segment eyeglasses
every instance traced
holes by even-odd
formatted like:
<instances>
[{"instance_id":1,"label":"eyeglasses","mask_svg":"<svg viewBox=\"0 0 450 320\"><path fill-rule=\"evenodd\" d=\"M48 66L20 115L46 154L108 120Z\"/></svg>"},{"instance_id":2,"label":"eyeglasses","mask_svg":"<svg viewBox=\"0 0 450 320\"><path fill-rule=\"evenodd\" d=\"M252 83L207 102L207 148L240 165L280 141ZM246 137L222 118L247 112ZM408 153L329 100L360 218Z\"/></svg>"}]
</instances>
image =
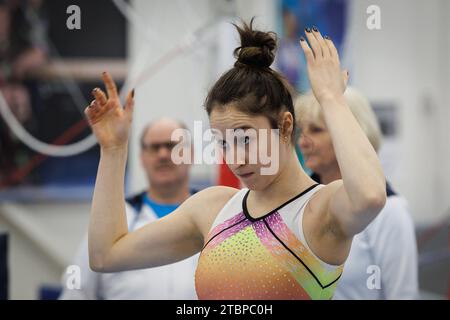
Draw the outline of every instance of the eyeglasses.
<instances>
[{"instance_id":1,"label":"eyeglasses","mask_svg":"<svg viewBox=\"0 0 450 320\"><path fill-rule=\"evenodd\" d=\"M143 144L142 147L143 150L154 154L158 153L161 148L164 148L169 150L170 152L178 143L176 142L163 142L163 143Z\"/></svg>"}]
</instances>

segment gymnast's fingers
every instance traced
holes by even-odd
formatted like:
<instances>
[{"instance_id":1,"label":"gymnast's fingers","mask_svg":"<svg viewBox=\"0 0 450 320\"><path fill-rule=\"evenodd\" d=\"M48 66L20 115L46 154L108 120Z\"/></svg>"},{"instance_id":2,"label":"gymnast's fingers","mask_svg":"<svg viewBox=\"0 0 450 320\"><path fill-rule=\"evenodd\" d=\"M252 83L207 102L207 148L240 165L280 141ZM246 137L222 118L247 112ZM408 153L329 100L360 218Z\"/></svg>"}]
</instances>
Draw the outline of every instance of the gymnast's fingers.
<instances>
[{"instance_id":1,"label":"gymnast's fingers","mask_svg":"<svg viewBox=\"0 0 450 320\"><path fill-rule=\"evenodd\" d=\"M119 95L118 94L116 85L110 74L107 72L103 72L102 77L107 91L108 97L109 98L115 99L119 99Z\"/></svg>"},{"instance_id":2,"label":"gymnast's fingers","mask_svg":"<svg viewBox=\"0 0 450 320\"><path fill-rule=\"evenodd\" d=\"M105 105L107 103L107 99L106 95L101 89L97 88L95 88L92 92L92 93L96 100L100 105Z\"/></svg>"}]
</instances>

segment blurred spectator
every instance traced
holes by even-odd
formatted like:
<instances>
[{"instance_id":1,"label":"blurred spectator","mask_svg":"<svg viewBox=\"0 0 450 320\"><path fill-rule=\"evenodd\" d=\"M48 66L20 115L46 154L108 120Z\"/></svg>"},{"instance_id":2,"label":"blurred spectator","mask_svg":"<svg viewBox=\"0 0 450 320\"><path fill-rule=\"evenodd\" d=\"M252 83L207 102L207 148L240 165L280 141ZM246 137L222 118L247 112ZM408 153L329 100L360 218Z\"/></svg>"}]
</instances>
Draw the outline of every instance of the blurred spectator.
<instances>
[{"instance_id":1,"label":"blurred spectator","mask_svg":"<svg viewBox=\"0 0 450 320\"><path fill-rule=\"evenodd\" d=\"M132 231L165 216L174 210L196 190L189 190L189 176L190 164L175 165L171 158L171 150L177 143L171 140L172 132L177 129L186 127L175 120L164 118L149 125L144 129L141 139L141 162L147 176L150 185L148 190L127 199L126 212L129 230ZM63 292L60 299L197 299L194 283L194 275L197 259L197 255L176 263L160 267L131 271L105 274L93 272L89 267L87 236L82 243L73 264L79 266L81 270L81 286L79 290L66 288L67 276L63 276Z\"/></svg>"},{"instance_id":2,"label":"blurred spectator","mask_svg":"<svg viewBox=\"0 0 450 320\"><path fill-rule=\"evenodd\" d=\"M387 199L385 207L373 221L360 233L354 236L349 256L345 263L344 270L333 299L418 299L418 265L416 241L414 226L409 211L406 199L396 193L387 182ZM296 104L296 115L301 134L299 141L300 147L305 159L305 165L314 172L313 177L316 181L326 184L342 178L340 172L330 135L325 125L320 105L311 93L298 97ZM347 88L344 96L349 108L365 133L375 150L379 150L382 138L381 131L375 115L368 101L363 95L353 88Z\"/></svg>"},{"instance_id":3,"label":"blurred spectator","mask_svg":"<svg viewBox=\"0 0 450 320\"><path fill-rule=\"evenodd\" d=\"M20 123L24 124L32 118L32 111L29 91L24 82L28 74L35 69L45 64L47 60L48 48L46 40L46 24L41 10L42 0L30 0L26 1L14 0L0 0L0 90L12 112ZM2 154L0 161L0 177L15 166L17 149L17 143L7 128L2 118L0 124L0 154Z\"/></svg>"}]
</instances>

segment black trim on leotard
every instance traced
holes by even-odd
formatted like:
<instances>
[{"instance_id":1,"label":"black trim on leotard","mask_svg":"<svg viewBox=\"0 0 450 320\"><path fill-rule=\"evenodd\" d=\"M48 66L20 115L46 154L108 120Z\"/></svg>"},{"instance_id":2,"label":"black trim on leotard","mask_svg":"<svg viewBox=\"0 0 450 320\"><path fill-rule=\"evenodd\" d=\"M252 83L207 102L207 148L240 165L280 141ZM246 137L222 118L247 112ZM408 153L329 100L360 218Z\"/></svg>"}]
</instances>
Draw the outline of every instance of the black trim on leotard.
<instances>
[{"instance_id":1,"label":"black trim on leotard","mask_svg":"<svg viewBox=\"0 0 450 320\"><path fill-rule=\"evenodd\" d=\"M205 245L203 247L201 251L216 237L225 231L247 220L247 218L244 218L232 225L223 229L209 239Z\"/></svg>"},{"instance_id":2,"label":"black trim on leotard","mask_svg":"<svg viewBox=\"0 0 450 320\"><path fill-rule=\"evenodd\" d=\"M308 266L303 262L301 258L296 255L276 234L270 227L264 218L263 221L267 228L270 232L277 240L281 244L282 244L285 249L289 252L303 265L316 281L320 286L323 289L327 288L333 284L337 281L338 281L342 274L342 273L334 280L328 284L326 285L322 285L322 284L318 278Z\"/></svg>"},{"instance_id":3,"label":"black trim on leotard","mask_svg":"<svg viewBox=\"0 0 450 320\"><path fill-rule=\"evenodd\" d=\"M244 214L247 218L249 221L254 222L265 218L276 212L288 204L302 196L313 189L320 184L317 183L309 187L297 195L290 199L286 201L286 202L262 216L257 218L254 218L249 214L247 206L247 198L249 194L250 190L246 193L242 201L242 205Z\"/></svg>"}]
</instances>

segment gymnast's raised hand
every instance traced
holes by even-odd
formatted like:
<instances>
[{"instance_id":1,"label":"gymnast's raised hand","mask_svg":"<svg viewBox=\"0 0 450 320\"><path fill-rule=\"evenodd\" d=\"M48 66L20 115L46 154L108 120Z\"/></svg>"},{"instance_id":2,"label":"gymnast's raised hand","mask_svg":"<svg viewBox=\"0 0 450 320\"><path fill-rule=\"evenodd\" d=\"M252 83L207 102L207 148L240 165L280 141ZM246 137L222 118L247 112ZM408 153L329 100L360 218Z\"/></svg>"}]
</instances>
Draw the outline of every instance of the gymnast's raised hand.
<instances>
[{"instance_id":1,"label":"gymnast's raised hand","mask_svg":"<svg viewBox=\"0 0 450 320\"><path fill-rule=\"evenodd\" d=\"M348 72L345 70L341 70L340 62L338 52L332 40L327 36L323 37L318 29L314 27L314 29L306 28L305 32L308 42L302 36L300 39L300 44L304 52L306 60L309 79L313 93L319 103L329 99L335 99L341 97L346 87L348 79Z\"/></svg>"},{"instance_id":2,"label":"gymnast's raised hand","mask_svg":"<svg viewBox=\"0 0 450 320\"><path fill-rule=\"evenodd\" d=\"M121 148L126 147L128 141L128 137L132 119L134 100L134 89L128 93L124 109L121 104L116 85L110 75L105 71L102 76L107 92L107 96L100 88L96 88L91 92L95 98L85 110L85 113L93 131L102 149L115 148Z\"/></svg>"}]
</instances>

